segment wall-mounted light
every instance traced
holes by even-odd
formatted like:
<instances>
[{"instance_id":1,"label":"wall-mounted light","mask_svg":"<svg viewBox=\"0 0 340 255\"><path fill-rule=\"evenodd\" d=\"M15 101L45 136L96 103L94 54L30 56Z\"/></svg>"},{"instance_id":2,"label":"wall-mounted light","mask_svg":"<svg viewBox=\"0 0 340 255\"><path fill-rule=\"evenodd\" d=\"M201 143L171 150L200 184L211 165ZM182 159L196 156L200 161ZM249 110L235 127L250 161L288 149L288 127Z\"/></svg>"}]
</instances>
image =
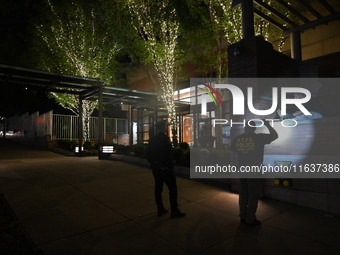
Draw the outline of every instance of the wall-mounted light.
<instances>
[{"instance_id":1,"label":"wall-mounted light","mask_svg":"<svg viewBox=\"0 0 340 255\"><path fill-rule=\"evenodd\" d=\"M234 56L237 57L241 55L242 53L242 47L240 43L239 43L235 46L234 51Z\"/></svg>"}]
</instances>

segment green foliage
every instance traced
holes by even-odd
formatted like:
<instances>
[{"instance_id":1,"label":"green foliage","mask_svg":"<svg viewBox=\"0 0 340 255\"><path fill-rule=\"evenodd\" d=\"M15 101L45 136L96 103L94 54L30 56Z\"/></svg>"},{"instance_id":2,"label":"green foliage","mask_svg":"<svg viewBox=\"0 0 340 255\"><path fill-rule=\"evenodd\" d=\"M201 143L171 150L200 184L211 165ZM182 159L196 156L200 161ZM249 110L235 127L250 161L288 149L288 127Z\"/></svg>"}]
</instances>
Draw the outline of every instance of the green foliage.
<instances>
[{"instance_id":1,"label":"green foliage","mask_svg":"<svg viewBox=\"0 0 340 255\"><path fill-rule=\"evenodd\" d=\"M185 150L183 153L182 158L181 156L181 161L183 166L188 167L190 166L190 150Z\"/></svg>"},{"instance_id":2,"label":"green foliage","mask_svg":"<svg viewBox=\"0 0 340 255\"><path fill-rule=\"evenodd\" d=\"M190 150L186 148L183 148L187 146L182 146L182 148L181 147L177 148L172 148L172 154L173 158L176 162L176 166L177 165L188 167L190 166ZM186 143L180 143L183 145Z\"/></svg>"},{"instance_id":3,"label":"green foliage","mask_svg":"<svg viewBox=\"0 0 340 255\"><path fill-rule=\"evenodd\" d=\"M133 146L117 145L116 150L116 152L117 154L130 155L133 150Z\"/></svg>"},{"instance_id":4,"label":"green foliage","mask_svg":"<svg viewBox=\"0 0 340 255\"><path fill-rule=\"evenodd\" d=\"M136 144L132 146L134 147L133 148L132 150L134 155L138 157L144 157L145 155L146 145L144 144Z\"/></svg>"},{"instance_id":5,"label":"green foliage","mask_svg":"<svg viewBox=\"0 0 340 255\"><path fill-rule=\"evenodd\" d=\"M236 42L242 40L241 8L232 8L231 1L221 0L206 0L202 1L186 0L184 5L181 1L182 8L178 8L180 17L181 25L180 31L181 35L181 39L179 42L179 46L186 51L182 61L196 66L196 71L207 77L227 77L227 72L228 68L227 63L228 58L226 50L228 45ZM254 16L255 27L255 35L262 35L266 39L281 38L283 32L256 15ZM284 14L285 10L275 1L265 0L266 3L280 9ZM271 13L262 9L264 13L275 20L278 18Z\"/></svg>"},{"instance_id":6,"label":"green foliage","mask_svg":"<svg viewBox=\"0 0 340 255\"><path fill-rule=\"evenodd\" d=\"M222 71L227 69L227 62L226 47L228 43L231 43L240 39L239 30L234 28L240 27L240 20L231 17L239 15L239 10L229 8L230 4L224 6L228 9L224 12L218 0L208 1L202 1L198 2L193 0L187 0L189 12L188 13L190 17L194 17L197 21L196 26L190 25L192 29L188 29L188 25L182 23L181 35L183 39L180 44L182 48L186 48L186 52L184 61L195 65L197 71L207 77L213 74L219 77L223 75Z\"/></svg>"},{"instance_id":7,"label":"green foliage","mask_svg":"<svg viewBox=\"0 0 340 255\"><path fill-rule=\"evenodd\" d=\"M183 150L189 150L189 144L185 142L181 142L183 143L179 143L179 148L181 148Z\"/></svg>"},{"instance_id":8,"label":"green foliage","mask_svg":"<svg viewBox=\"0 0 340 255\"><path fill-rule=\"evenodd\" d=\"M191 149L190 153L190 157L194 159L195 159L195 163L198 165L217 165L215 164L223 165L227 165L231 163L231 158L230 151L227 149L221 150L213 149L207 150L209 149L199 148L194 148L196 149Z\"/></svg>"},{"instance_id":9,"label":"green foliage","mask_svg":"<svg viewBox=\"0 0 340 255\"><path fill-rule=\"evenodd\" d=\"M176 111L173 97L174 91L177 45L179 33L179 24L175 7L170 0L159 1L147 0L140 1L134 0L128 0L127 4L131 17L131 24L138 33L148 54L146 56L145 63L152 63L157 75L156 77L147 69L145 69L153 84L157 92L159 97L164 103L167 109L173 129L176 129Z\"/></svg>"},{"instance_id":10,"label":"green foliage","mask_svg":"<svg viewBox=\"0 0 340 255\"><path fill-rule=\"evenodd\" d=\"M99 3L93 3L89 1L72 0L71 2L67 1L57 1L48 1L41 17L40 23L35 25L37 37L34 42L37 68L54 72L94 78L104 80L106 85L112 85L119 87L126 83L125 76L121 74L126 63L122 63L125 52L122 51L122 47L115 38L117 36L114 32L112 19L108 20L102 19L101 14L105 11ZM50 96L54 98L58 104L78 115L79 113L79 98L69 89L71 93L50 93ZM90 140L89 122L89 118L98 104L97 102L83 100L83 113L82 118L84 130L84 140Z\"/></svg>"},{"instance_id":11,"label":"green foliage","mask_svg":"<svg viewBox=\"0 0 340 255\"><path fill-rule=\"evenodd\" d=\"M116 153L119 154L123 154L125 146L123 145L117 145L116 149Z\"/></svg>"},{"instance_id":12,"label":"green foliage","mask_svg":"<svg viewBox=\"0 0 340 255\"><path fill-rule=\"evenodd\" d=\"M42 18L41 23L36 25L37 33L40 39L39 56L40 67L51 71L87 77L103 79L108 83L112 82L114 78L114 71L118 66L115 60L116 53L119 52L120 47L114 37L109 22L103 22L100 18L101 9L99 4L92 4L77 0L70 1L49 1L44 11Z\"/></svg>"},{"instance_id":13,"label":"green foliage","mask_svg":"<svg viewBox=\"0 0 340 255\"><path fill-rule=\"evenodd\" d=\"M68 140L57 140L57 143L60 148L70 151L74 151L75 146L78 145L78 141Z\"/></svg>"},{"instance_id":14,"label":"green foliage","mask_svg":"<svg viewBox=\"0 0 340 255\"><path fill-rule=\"evenodd\" d=\"M148 145L142 144L136 144L131 146L129 145L117 145L115 146L116 150L116 153L119 154L127 155L131 155L143 158L145 157L145 153L146 147Z\"/></svg>"},{"instance_id":15,"label":"green foliage","mask_svg":"<svg viewBox=\"0 0 340 255\"><path fill-rule=\"evenodd\" d=\"M94 147L91 143L90 141L85 141L83 145L85 151L86 150L90 150L94 149Z\"/></svg>"},{"instance_id":16,"label":"green foliage","mask_svg":"<svg viewBox=\"0 0 340 255\"><path fill-rule=\"evenodd\" d=\"M172 148L172 156L173 158L176 162L180 160L183 153L183 150L180 148Z\"/></svg>"},{"instance_id":17,"label":"green foliage","mask_svg":"<svg viewBox=\"0 0 340 255\"><path fill-rule=\"evenodd\" d=\"M100 144L96 143L93 145L93 149L99 151L100 147L99 149L99 145Z\"/></svg>"},{"instance_id":18,"label":"green foliage","mask_svg":"<svg viewBox=\"0 0 340 255\"><path fill-rule=\"evenodd\" d=\"M47 1L43 14L40 18L40 23L35 25L37 36L34 41L34 52L36 56L36 67L45 70L56 72L100 79L105 81L105 85L113 85L116 87L124 86L126 82L124 72L125 64L123 58L126 53L116 37L118 37L113 26L114 22L113 18L109 19L103 19L102 14L104 11L103 6L98 3L94 3L87 1L74 0L70 2L68 1L57 1ZM72 107L78 103L76 102L69 106ZM109 17L116 17L112 15Z\"/></svg>"},{"instance_id":19,"label":"green foliage","mask_svg":"<svg viewBox=\"0 0 340 255\"><path fill-rule=\"evenodd\" d=\"M210 150L206 158L207 165L208 164L221 164L221 161L222 163L224 157L226 156L226 152L225 151L217 150Z\"/></svg>"}]
</instances>

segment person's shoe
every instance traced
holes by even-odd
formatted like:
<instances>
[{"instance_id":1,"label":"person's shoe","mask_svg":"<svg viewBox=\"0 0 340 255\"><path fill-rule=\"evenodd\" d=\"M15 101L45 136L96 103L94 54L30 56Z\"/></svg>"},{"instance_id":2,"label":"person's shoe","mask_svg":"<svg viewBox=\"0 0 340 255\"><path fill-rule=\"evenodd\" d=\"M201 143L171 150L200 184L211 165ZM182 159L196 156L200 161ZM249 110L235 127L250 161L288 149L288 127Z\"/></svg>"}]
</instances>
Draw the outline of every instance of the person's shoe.
<instances>
[{"instance_id":1,"label":"person's shoe","mask_svg":"<svg viewBox=\"0 0 340 255\"><path fill-rule=\"evenodd\" d=\"M164 208L160 210L158 210L158 214L156 215L161 216L168 213L168 212L169 211Z\"/></svg>"},{"instance_id":2,"label":"person's shoe","mask_svg":"<svg viewBox=\"0 0 340 255\"><path fill-rule=\"evenodd\" d=\"M249 223L245 222L247 226L251 227L260 226L261 224L262 223L258 220L256 219L251 223Z\"/></svg>"},{"instance_id":3,"label":"person's shoe","mask_svg":"<svg viewBox=\"0 0 340 255\"><path fill-rule=\"evenodd\" d=\"M246 223L246 222L245 218L240 218L240 223Z\"/></svg>"},{"instance_id":4,"label":"person's shoe","mask_svg":"<svg viewBox=\"0 0 340 255\"><path fill-rule=\"evenodd\" d=\"M174 212L171 212L171 218L179 218L185 216L186 214L178 210Z\"/></svg>"}]
</instances>

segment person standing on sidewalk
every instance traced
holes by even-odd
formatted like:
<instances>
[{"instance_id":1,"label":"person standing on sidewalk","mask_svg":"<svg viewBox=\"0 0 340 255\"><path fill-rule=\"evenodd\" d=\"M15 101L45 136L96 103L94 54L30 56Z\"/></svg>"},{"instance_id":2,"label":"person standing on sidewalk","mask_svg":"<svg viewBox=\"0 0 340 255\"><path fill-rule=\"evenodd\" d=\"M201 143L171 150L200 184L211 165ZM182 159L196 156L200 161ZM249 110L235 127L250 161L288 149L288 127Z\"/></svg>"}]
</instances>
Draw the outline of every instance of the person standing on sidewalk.
<instances>
[{"instance_id":1,"label":"person standing on sidewalk","mask_svg":"<svg viewBox=\"0 0 340 255\"><path fill-rule=\"evenodd\" d=\"M244 133L235 137L232 142L230 148L234 153L234 159L238 167L245 166L259 166L263 163L264 147L265 145L270 143L278 138L278 134L273 128L268 121L262 120L264 125L269 129L269 134L259 134L255 133L256 125L254 121L249 121L247 126L244 129ZM259 225L262 223L256 219L256 212L261 191L263 180L260 178L240 178L239 204L241 223L244 223L249 226L254 226Z\"/></svg>"},{"instance_id":2,"label":"person standing on sidewalk","mask_svg":"<svg viewBox=\"0 0 340 255\"><path fill-rule=\"evenodd\" d=\"M168 212L165 208L163 204L162 195L164 183L166 184L169 190L169 197L171 209L171 218L177 218L185 216L185 213L181 212L178 208L177 195L177 187L176 178L174 172L174 161L172 157L172 148L171 143L169 138L166 134L167 130L167 121L160 121L155 124L158 133L153 137L149 140L149 144L146 151L146 155L151 167L155 182L155 187L154 194L158 212L158 216L162 216Z\"/></svg>"}]
</instances>

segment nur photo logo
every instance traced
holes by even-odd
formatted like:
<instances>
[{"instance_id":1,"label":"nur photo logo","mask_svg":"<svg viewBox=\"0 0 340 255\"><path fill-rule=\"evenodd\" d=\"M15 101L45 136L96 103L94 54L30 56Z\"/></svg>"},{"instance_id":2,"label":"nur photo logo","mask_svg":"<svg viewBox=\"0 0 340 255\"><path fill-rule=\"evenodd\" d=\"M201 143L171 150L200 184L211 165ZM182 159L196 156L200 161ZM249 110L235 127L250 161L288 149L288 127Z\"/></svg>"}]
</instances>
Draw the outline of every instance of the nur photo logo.
<instances>
[{"instance_id":1,"label":"nur photo logo","mask_svg":"<svg viewBox=\"0 0 340 255\"><path fill-rule=\"evenodd\" d=\"M222 106L223 102L220 94L216 89L227 90L230 92L232 100L232 115L245 115L245 106L248 107L249 112L257 116L264 116L272 114L279 110L280 115L287 115L287 110L288 106L292 106L301 111L305 115L310 116L312 115L304 105L306 103L311 99L311 93L308 89L299 87L271 87L271 106L266 109L255 109L254 102L253 87L246 87L246 97L242 91L238 86L231 84L220 84L210 85L206 83L201 84L197 86L197 89L205 93L201 95L200 104L201 102L201 115L207 115L207 106L209 102L214 102L215 106L220 105ZM230 125L241 124L246 125L245 119L241 122L234 122L230 120L218 118L219 119L212 119L212 126L219 125L230 124ZM297 125L297 121L293 120L289 120L282 119L281 122L282 126L287 127L294 127ZM260 126L264 125L262 119L253 119L247 121L254 121L262 123ZM271 122L271 126L274 122L280 121L280 119L265 119ZM298 97L290 98L289 95L298 95ZM284 124L289 121L289 125ZM292 121L296 124L290 124Z\"/></svg>"}]
</instances>

